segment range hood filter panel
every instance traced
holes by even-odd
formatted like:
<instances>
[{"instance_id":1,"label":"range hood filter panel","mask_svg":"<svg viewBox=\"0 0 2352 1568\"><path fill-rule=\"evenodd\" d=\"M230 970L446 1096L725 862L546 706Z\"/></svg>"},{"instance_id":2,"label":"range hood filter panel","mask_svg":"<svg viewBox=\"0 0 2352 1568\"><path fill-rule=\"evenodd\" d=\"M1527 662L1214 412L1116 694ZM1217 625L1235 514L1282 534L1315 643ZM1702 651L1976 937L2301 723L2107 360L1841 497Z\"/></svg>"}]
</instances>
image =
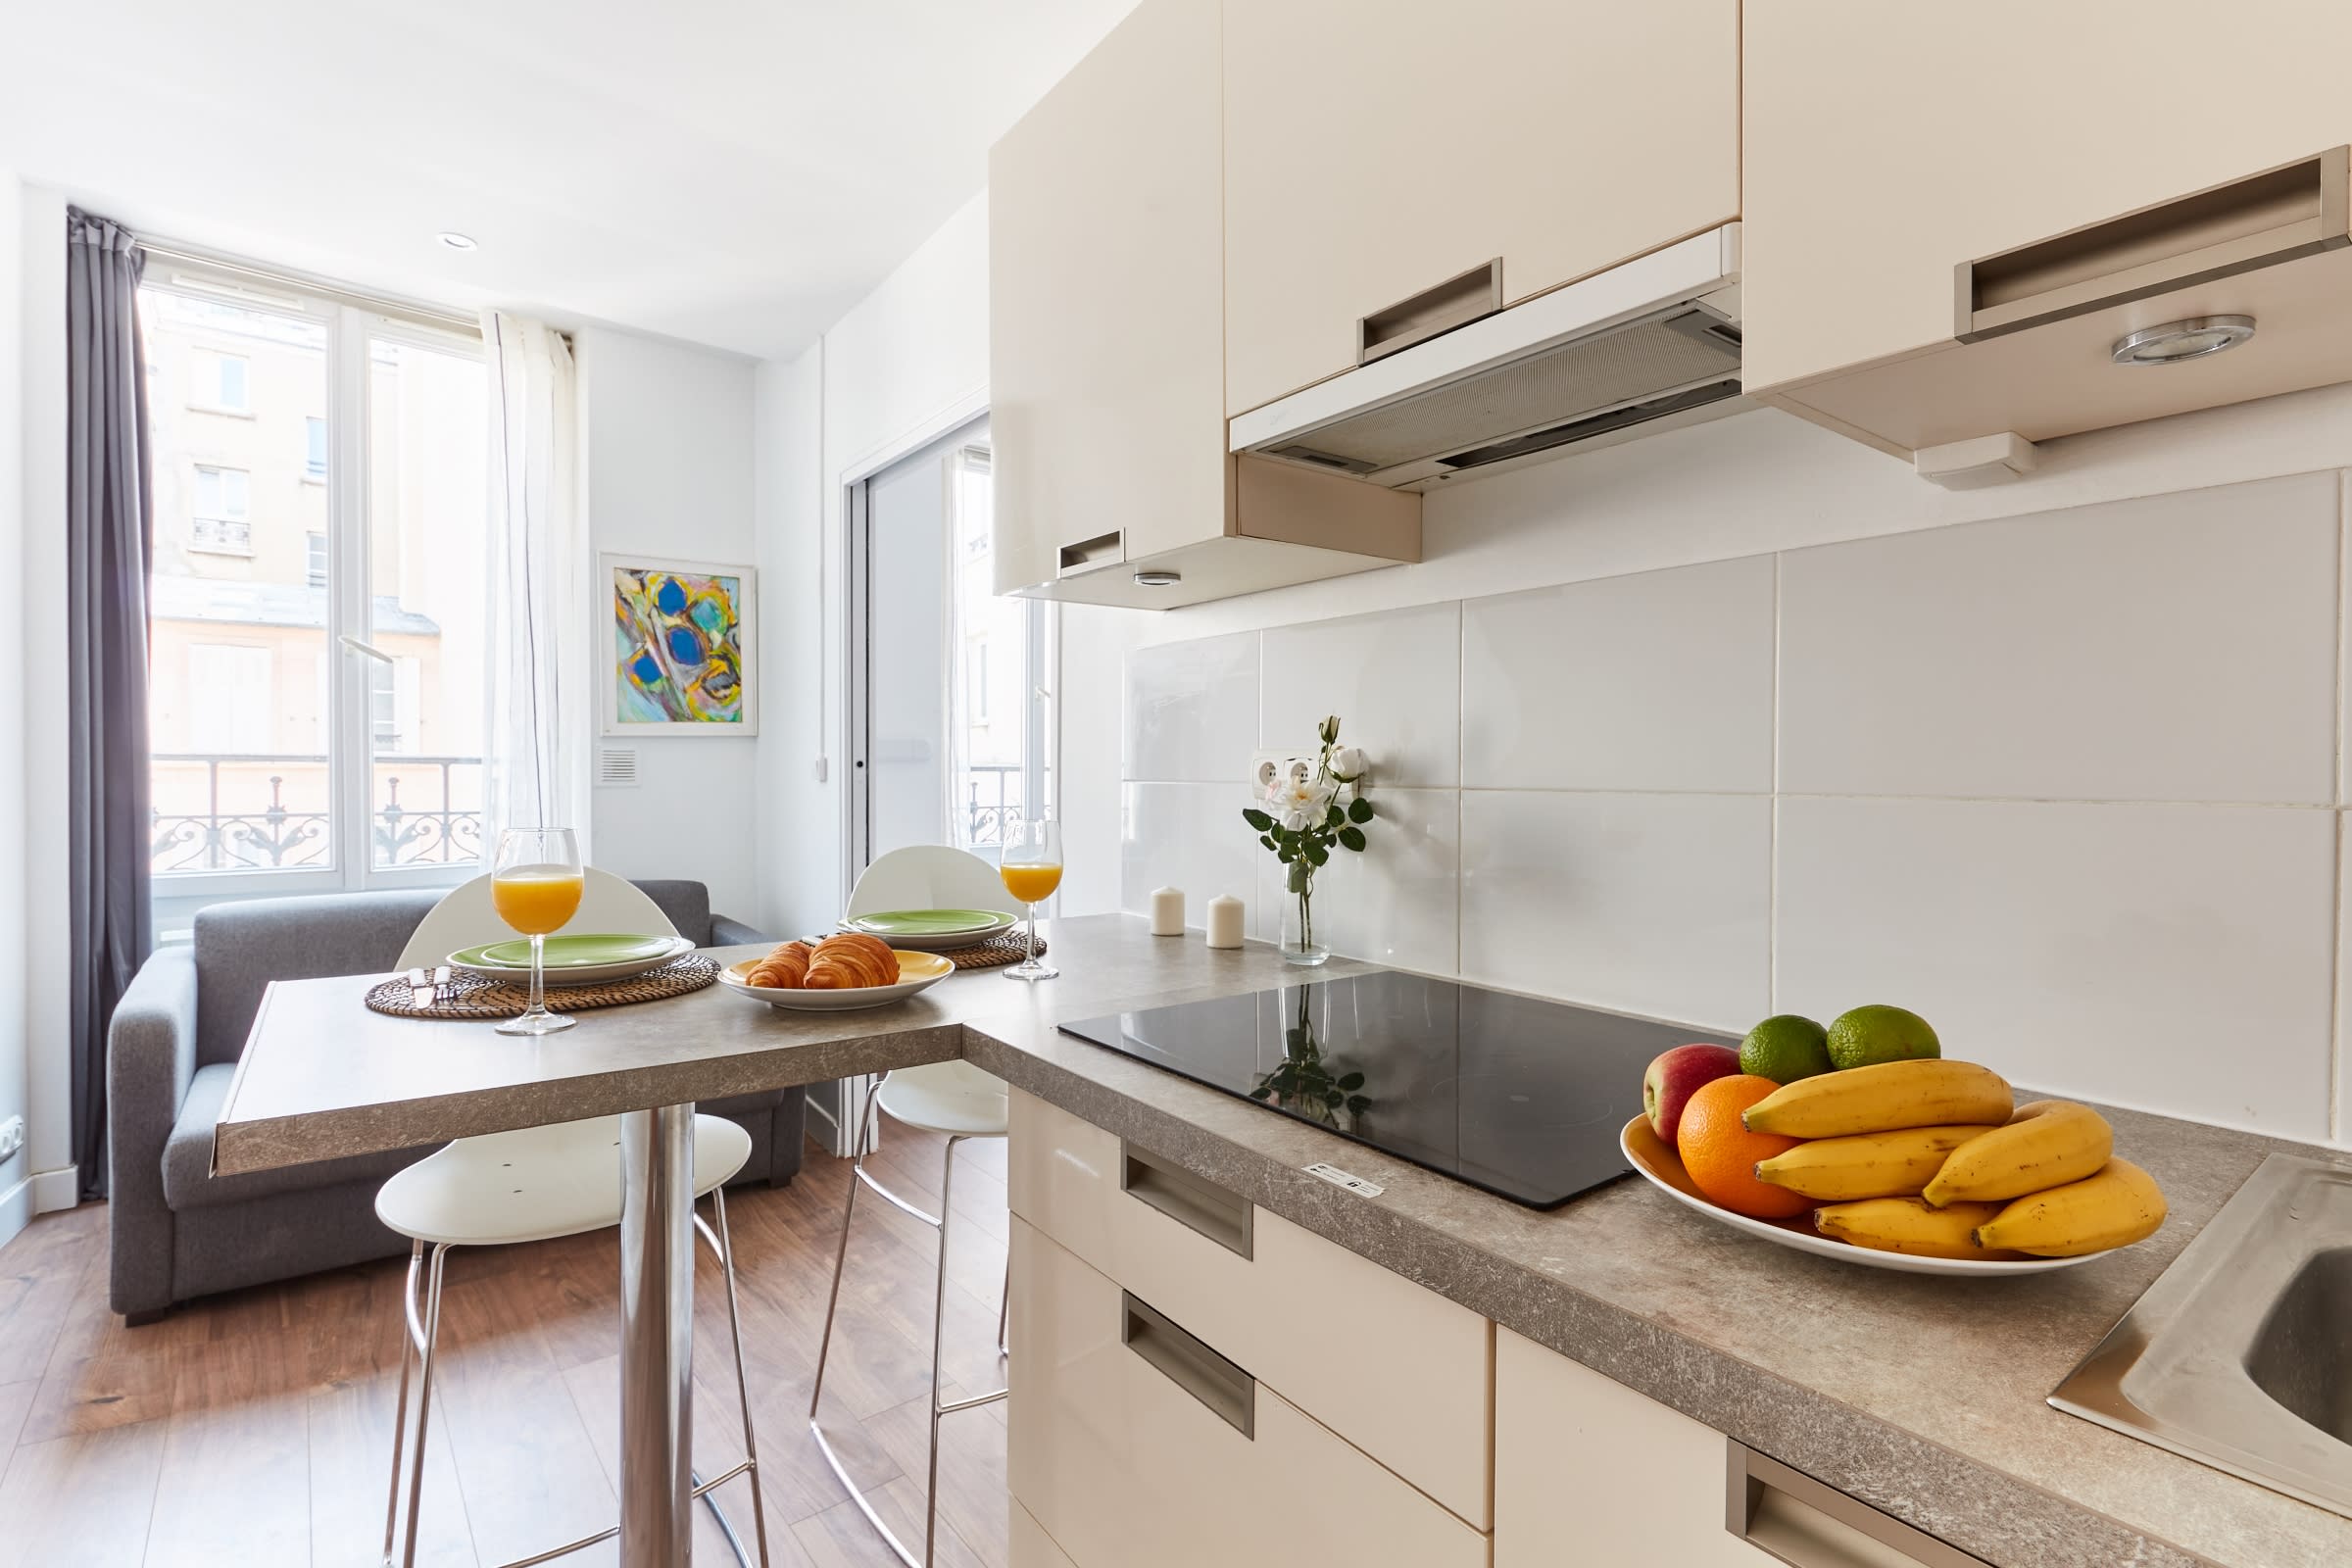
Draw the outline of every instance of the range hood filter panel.
<instances>
[{"instance_id":1,"label":"range hood filter panel","mask_svg":"<svg viewBox=\"0 0 2352 1568\"><path fill-rule=\"evenodd\" d=\"M1685 384L1740 374L1737 329L1721 326L1713 317L1686 306L1604 332L1562 344L1299 434L1291 445L1336 459L1354 471L1367 472L1443 456L1505 436L1549 427Z\"/></svg>"}]
</instances>

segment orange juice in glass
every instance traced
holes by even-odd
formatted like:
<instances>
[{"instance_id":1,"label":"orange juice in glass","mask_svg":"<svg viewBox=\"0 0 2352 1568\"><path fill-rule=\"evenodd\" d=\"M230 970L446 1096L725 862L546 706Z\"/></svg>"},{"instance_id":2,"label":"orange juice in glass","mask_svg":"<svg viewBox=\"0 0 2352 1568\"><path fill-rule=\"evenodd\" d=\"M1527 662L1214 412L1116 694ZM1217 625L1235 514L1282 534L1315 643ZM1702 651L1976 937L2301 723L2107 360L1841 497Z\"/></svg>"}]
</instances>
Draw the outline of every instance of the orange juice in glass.
<instances>
[{"instance_id":1,"label":"orange juice in glass","mask_svg":"<svg viewBox=\"0 0 2352 1568\"><path fill-rule=\"evenodd\" d=\"M584 870L569 829L508 829L501 835L492 880L492 905L503 921L530 939L532 958L528 1007L521 1015L497 1024L497 1032L523 1035L542 1035L572 1027L574 1019L549 1011L544 1003L544 938L562 928L575 914L584 891Z\"/></svg>"},{"instance_id":2,"label":"orange juice in glass","mask_svg":"<svg viewBox=\"0 0 2352 1568\"><path fill-rule=\"evenodd\" d=\"M1059 970L1039 961L1036 956L1036 906L1054 895L1062 875L1063 862L1057 823L1044 820L1024 820L1007 824L1000 865L1001 878L1008 894L1028 909L1026 961L1005 970L1006 978L1031 982L1055 976Z\"/></svg>"}]
</instances>

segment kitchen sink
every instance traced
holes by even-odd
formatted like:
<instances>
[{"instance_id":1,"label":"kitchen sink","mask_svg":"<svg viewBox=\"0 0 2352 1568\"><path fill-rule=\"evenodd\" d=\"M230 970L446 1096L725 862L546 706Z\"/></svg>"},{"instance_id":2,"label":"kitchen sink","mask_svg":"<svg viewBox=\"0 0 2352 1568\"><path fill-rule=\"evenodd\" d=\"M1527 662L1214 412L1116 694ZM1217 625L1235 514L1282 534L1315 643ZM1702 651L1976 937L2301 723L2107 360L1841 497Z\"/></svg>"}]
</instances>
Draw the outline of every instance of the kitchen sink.
<instances>
[{"instance_id":1,"label":"kitchen sink","mask_svg":"<svg viewBox=\"0 0 2352 1568\"><path fill-rule=\"evenodd\" d=\"M2302 1157L2271 1155L2054 1394L2052 1405L2352 1518L2352 1169Z\"/></svg>"}]
</instances>

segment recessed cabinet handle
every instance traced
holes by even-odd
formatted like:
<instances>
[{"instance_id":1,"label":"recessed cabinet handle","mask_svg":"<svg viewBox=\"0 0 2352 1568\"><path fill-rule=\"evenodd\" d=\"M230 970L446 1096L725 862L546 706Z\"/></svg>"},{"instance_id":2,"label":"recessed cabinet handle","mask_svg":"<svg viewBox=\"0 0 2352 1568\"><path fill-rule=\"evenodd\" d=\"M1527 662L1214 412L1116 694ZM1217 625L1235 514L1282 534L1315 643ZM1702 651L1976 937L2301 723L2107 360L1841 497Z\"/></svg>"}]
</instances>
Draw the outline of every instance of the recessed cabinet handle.
<instances>
[{"instance_id":1,"label":"recessed cabinet handle","mask_svg":"<svg viewBox=\"0 0 2352 1568\"><path fill-rule=\"evenodd\" d=\"M1122 1292L1122 1344L1245 1437L1253 1441L1255 1379L1131 1294Z\"/></svg>"},{"instance_id":2,"label":"recessed cabinet handle","mask_svg":"<svg viewBox=\"0 0 2352 1568\"><path fill-rule=\"evenodd\" d=\"M1252 1258L1252 1207L1248 1200L1172 1163L1121 1141L1121 1190L1190 1229L1246 1259Z\"/></svg>"},{"instance_id":3,"label":"recessed cabinet handle","mask_svg":"<svg viewBox=\"0 0 2352 1568\"><path fill-rule=\"evenodd\" d=\"M1727 1530L1776 1559L1796 1568L1988 1568L1981 1560L1735 1441L1729 1441Z\"/></svg>"},{"instance_id":4,"label":"recessed cabinet handle","mask_svg":"<svg viewBox=\"0 0 2352 1568\"><path fill-rule=\"evenodd\" d=\"M1056 575L1065 577L1118 564L1125 560L1123 530L1113 530L1094 537L1061 546L1056 557Z\"/></svg>"},{"instance_id":5,"label":"recessed cabinet handle","mask_svg":"<svg viewBox=\"0 0 2352 1568\"><path fill-rule=\"evenodd\" d=\"M1357 364L1363 365L1440 335L1502 309L1502 260L1498 257L1360 318L1357 324Z\"/></svg>"}]
</instances>

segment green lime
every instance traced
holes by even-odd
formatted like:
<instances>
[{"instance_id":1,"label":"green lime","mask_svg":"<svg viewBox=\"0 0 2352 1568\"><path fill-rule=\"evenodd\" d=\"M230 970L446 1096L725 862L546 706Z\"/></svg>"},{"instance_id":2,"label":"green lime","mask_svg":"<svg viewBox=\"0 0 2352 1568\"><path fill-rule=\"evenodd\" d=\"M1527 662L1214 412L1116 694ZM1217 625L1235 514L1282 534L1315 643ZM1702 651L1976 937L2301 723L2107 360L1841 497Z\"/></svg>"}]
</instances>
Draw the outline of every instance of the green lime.
<instances>
[{"instance_id":1,"label":"green lime","mask_svg":"<svg viewBox=\"0 0 2352 1568\"><path fill-rule=\"evenodd\" d=\"M1786 1014L1769 1017L1750 1029L1739 1050L1740 1072L1784 1084L1833 1070L1824 1028L1817 1022L1801 1015Z\"/></svg>"},{"instance_id":2,"label":"green lime","mask_svg":"<svg viewBox=\"0 0 2352 1568\"><path fill-rule=\"evenodd\" d=\"M1828 1059L1839 1070L1900 1060L1940 1057L1940 1044L1933 1028L1920 1016L1899 1006L1874 1004L1853 1008L1834 1020L1827 1033Z\"/></svg>"}]
</instances>

